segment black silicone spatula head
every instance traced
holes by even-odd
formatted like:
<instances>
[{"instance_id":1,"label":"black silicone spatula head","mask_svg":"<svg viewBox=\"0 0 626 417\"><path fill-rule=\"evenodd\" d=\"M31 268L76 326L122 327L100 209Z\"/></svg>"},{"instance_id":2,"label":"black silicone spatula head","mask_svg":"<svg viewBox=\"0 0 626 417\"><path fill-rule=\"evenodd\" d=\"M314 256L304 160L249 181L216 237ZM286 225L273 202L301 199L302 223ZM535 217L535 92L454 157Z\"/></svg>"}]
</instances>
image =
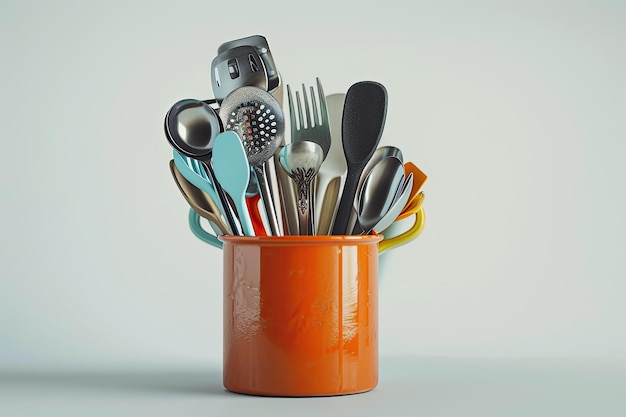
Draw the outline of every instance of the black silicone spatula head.
<instances>
[{"instance_id":1,"label":"black silicone spatula head","mask_svg":"<svg viewBox=\"0 0 626 417\"><path fill-rule=\"evenodd\" d=\"M347 92L344 104L342 124L342 137L344 152L348 165L362 168L372 156L378 146L383 130L386 118L387 104L387 92L384 86L378 82L364 81L352 85Z\"/></svg>"},{"instance_id":2,"label":"black silicone spatula head","mask_svg":"<svg viewBox=\"0 0 626 417\"><path fill-rule=\"evenodd\" d=\"M350 233L347 229L351 210L353 205L360 175L369 160L377 148L381 138L386 118L387 104L387 91L382 84L371 81L363 81L353 84L347 91L344 104L342 124L342 139L344 152L347 164L347 176L332 231L334 235Z\"/></svg>"}]
</instances>

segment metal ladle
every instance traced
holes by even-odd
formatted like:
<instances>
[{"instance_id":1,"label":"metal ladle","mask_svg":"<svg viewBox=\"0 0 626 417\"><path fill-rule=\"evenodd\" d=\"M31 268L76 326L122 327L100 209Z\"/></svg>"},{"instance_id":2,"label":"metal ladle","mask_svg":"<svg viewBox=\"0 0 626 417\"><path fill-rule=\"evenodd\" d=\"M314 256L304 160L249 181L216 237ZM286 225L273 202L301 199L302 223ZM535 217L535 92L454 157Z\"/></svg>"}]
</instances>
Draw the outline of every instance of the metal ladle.
<instances>
[{"instance_id":1,"label":"metal ladle","mask_svg":"<svg viewBox=\"0 0 626 417\"><path fill-rule=\"evenodd\" d=\"M221 132L220 120L216 113L207 103L193 99L185 99L179 101L172 106L165 116L165 134L170 144L182 154L203 162L209 179L214 187L227 222L234 234L242 235L241 227L235 217L233 209L224 191L215 178L211 162L213 142L215 137Z\"/></svg>"}]
</instances>

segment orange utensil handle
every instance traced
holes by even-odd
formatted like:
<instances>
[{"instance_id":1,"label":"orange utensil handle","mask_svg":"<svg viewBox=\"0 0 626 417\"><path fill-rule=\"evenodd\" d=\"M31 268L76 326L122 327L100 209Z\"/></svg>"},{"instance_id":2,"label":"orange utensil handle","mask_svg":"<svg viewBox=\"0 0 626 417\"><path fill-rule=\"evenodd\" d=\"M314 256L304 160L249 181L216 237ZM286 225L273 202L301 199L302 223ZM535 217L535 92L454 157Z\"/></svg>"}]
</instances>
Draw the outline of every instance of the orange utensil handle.
<instances>
[{"instance_id":1,"label":"orange utensil handle","mask_svg":"<svg viewBox=\"0 0 626 417\"><path fill-rule=\"evenodd\" d=\"M264 226L259 208L260 194L257 194L253 196L246 198L246 204L250 215L253 228L256 236L268 236Z\"/></svg>"}]
</instances>

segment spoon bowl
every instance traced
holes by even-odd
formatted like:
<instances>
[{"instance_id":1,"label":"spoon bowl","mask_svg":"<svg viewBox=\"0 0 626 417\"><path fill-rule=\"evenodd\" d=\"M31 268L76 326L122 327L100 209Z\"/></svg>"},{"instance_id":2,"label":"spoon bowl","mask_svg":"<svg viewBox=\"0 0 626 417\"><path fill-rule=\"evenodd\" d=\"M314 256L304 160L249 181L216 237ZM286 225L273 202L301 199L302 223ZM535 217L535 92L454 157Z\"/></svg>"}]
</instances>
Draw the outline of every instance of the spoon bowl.
<instances>
[{"instance_id":1,"label":"spoon bowl","mask_svg":"<svg viewBox=\"0 0 626 417\"><path fill-rule=\"evenodd\" d=\"M283 168L296 184L297 194L297 204L299 232L300 235L314 235L316 230L314 222L315 193L314 192L315 177L324 159L324 155L323 148L317 143L310 141L297 141L284 146L279 153L279 162Z\"/></svg>"},{"instance_id":2,"label":"spoon bowl","mask_svg":"<svg viewBox=\"0 0 626 417\"><path fill-rule=\"evenodd\" d=\"M358 219L357 223L353 230L353 234L366 234L370 232L387 213L392 206L397 193L398 188L404 184L404 168L402 162L396 158L384 158L374 166L365 180L358 201L358 205L357 209Z\"/></svg>"},{"instance_id":3,"label":"spoon bowl","mask_svg":"<svg viewBox=\"0 0 626 417\"><path fill-rule=\"evenodd\" d=\"M403 185L399 189L398 193L391 206L385 214L373 228L376 233L379 233L386 229L395 222L402 212L411 194L411 189L413 182L413 175L410 173Z\"/></svg>"},{"instance_id":4,"label":"spoon bowl","mask_svg":"<svg viewBox=\"0 0 626 417\"><path fill-rule=\"evenodd\" d=\"M165 134L172 147L184 155L204 162L208 179L213 185L223 212L231 230L236 234L241 235L240 225L235 218L233 210L227 197L220 184L216 181L211 162L214 138L221 132L221 122L214 110L207 103L192 99L185 99L179 101L172 106L165 116Z\"/></svg>"}]
</instances>

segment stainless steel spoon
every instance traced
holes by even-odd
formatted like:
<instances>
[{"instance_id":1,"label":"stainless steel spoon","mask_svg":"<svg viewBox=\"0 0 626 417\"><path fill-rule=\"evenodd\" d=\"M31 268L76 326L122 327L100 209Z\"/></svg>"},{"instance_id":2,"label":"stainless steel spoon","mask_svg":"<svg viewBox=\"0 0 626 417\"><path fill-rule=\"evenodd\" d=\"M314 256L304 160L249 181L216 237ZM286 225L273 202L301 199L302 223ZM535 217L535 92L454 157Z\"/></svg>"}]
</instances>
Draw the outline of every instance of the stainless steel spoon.
<instances>
[{"instance_id":1,"label":"stainless steel spoon","mask_svg":"<svg viewBox=\"0 0 626 417\"><path fill-rule=\"evenodd\" d=\"M279 160L281 165L296 184L297 194L297 204L299 235L314 235L316 230L314 222L315 198L314 187L315 177L324 159L324 153L322 147L317 143L310 141L299 141L288 144L281 149L279 155Z\"/></svg>"},{"instance_id":2,"label":"stainless steel spoon","mask_svg":"<svg viewBox=\"0 0 626 417\"><path fill-rule=\"evenodd\" d=\"M274 194L267 179L265 163L272 157L281 144L284 134L284 116L280 105L272 95L261 88L250 86L245 86L236 89L224 98L220 110L220 117L225 130L233 131L238 134L244 146L250 164L254 170L259 184L260 192L269 224L271 235L277 236L281 234L279 227L273 198Z\"/></svg>"},{"instance_id":3,"label":"stainless steel spoon","mask_svg":"<svg viewBox=\"0 0 626 417\"><path fill-rule=\"evenodd\" d=\"M400 215L401 214L411 195L411 191L414 179L413 175L411 172L403 184L399 189L398 195L394 200L391 206L387 212L372 229L377 233L381 233L393 224Z\"/></svg>"},{"instance_id":4,"label":"stainless steel spoon","mask_svg":"<svg viewBox=\"0 0 626 417\"><path fill-rule=\"evenodd\" d=\"M392 146L383 146L378 148L367 162L360 176L357 187L356 194L357 198L360 194L365 180L373 168L377 164L383 159L389 157L397 158L403 164L403 156L401 151L399 148ZM358 201L355 201L347 224L348 230L352 230L355 226L358 218L356 207L358 206Z\"/></svg>"},{"instance_id":5,"label":"stainless steel spoon","mask_svg":"<svg viewBox=\"0 0 626 417\"><path fill-rule=\"evenodd\" d=\"M373 228L387 213L394 202L396 197L398 188L403 186L404 182L404 167L401 161L396 158L384 158L374 166L365 180L359 197L357 210L358 216L358 220L351 234L368 234Z\"/></svg>"},{"instance_id":6,"label":"stainless steel spoon","mask_svg":"<svg viewBox=\"0 0 626 417\"><path fill-rule=\"evenodd\" d=\"M182 154L203 162L209 179L214 187L227 222L234 234L242 235L241 226L235 217L233 209L223 189L216 180L211 163L213 140L221 130L220 120L214 110L207 103L193 99L185 99L179 101L172 106L165 116L165 133L170 144Z\"/></svg>"}]
</instances>

